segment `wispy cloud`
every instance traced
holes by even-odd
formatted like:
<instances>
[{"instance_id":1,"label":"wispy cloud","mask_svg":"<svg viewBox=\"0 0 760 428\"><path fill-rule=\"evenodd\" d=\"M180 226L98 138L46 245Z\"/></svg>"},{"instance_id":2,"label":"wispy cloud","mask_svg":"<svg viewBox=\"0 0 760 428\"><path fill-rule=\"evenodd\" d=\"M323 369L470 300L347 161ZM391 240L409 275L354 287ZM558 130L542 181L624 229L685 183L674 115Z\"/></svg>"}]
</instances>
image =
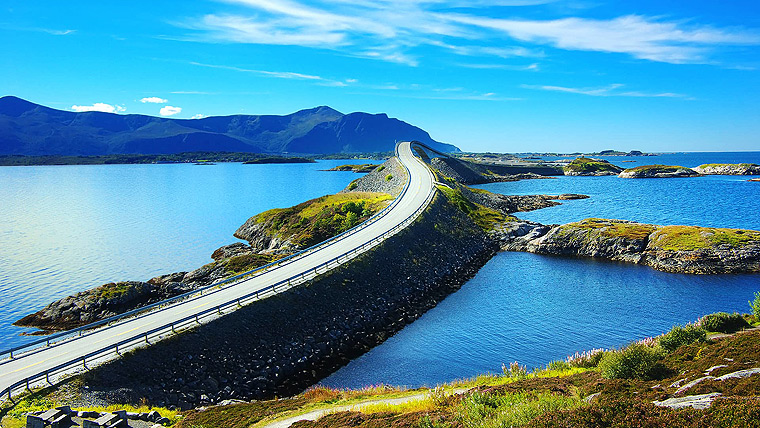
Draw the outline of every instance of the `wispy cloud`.
<instances>
[{"instance_id":1,"label":"wispy cloud","mask_svg":"<svg viewBox=\"0 0 760 428\"><path fill-rule=\"evenodd\" d=\"M721 46L760 45L760 33L742 28L720 28L691 21L634 15L629 15L606 19L575 17L545 20L527 19L500 19L492 17L492 6L512 7L517 14L525 7L554 2L550 0L474 0L313 0L223 0L243 9L235 9L235 13L212 13L184 20L175 24L190 30L189 39L207 41L300 46L338 51L342 54L415 66L423 60L416 48L434 46L455 55L492 58L543 57L545 47L624 54L639 59L671 63L709 63Z\"/></svg>"},{"instance_id":2,"label":"wispy cloud","mask_svg":"<svg viewBox=\"0 0 760 428\"><path fill-rule=\"evenodd\" d=\"M652 93L636 91L629 91L623 90L625 85L617 83L601 87L578 88L548 85L522 85L521 87L528 89L569 93L600 97L641 97L664 98L680 98L691 99L688 95L669 92Z\"/></svg>"},{"instance_id":3,"label":"wispy cloud","mask_svg":"<svg viewBox=\"0 0 760 428\"><path fill-rule=\"evenodd\" d=\"M162 116L170 116L178 114L182 111L182 107L168 106L169 105L162 107L158 113Z\"/></svg>"},{"instance_id":4,"label":"wispy cloud","mask_svg":"<svg viewBox=\"0 0 760 428\"><path fill-rule=\"evenodd\" d=\"M90 112L94 111L99 112L113 113L117 113L126 111L126 108L122 106L106 104L107 103L95 103L92 105L72 105L71 110L77 112Z\"/></svg>"},{"instance_id":5,"label":"wispy cloud","mask_svg":"<svg viewBox=\"0 0 760 428\"><path fill-rule=\"evenodd\" d=\"M169 100L158 97L145 97L140 100L141 103L149 103L164 104L168 102L168 101Z\"/></svg>"},{"instance_id":6,"label":"wispy cloud","mask_svg":"<svg viewBox=\"0 0 760 428\"><path fill-rule=\"evenodd\" d=\"M760 34L740 29L719 29L709 26L692 24L634 15L624 16L609 20L586 19L573 17L554 20L520 20L498 19L466 15L451 14L440 17L460 23L494 31L522 41L550 45L559 49L594 51L627 54L639 59L673 63L702 63L707 61L712 49L721 45L760 45Z\"/></svg>"},{"instance_id":7,"label":"wispy cloud","mask_svg":"<svg viewBox=\"0 0 760 428\"><path fill-rule=\"evenodd\" d=\"M247 73L251 73L269 77L288 79L311 80L319 81L326 80L319 76L293 72L271 71L244 68L232 66L208 64L196 62L190 62L191 65L199 66L203 67L221 69Z\"/></svg>"}]
</instances>

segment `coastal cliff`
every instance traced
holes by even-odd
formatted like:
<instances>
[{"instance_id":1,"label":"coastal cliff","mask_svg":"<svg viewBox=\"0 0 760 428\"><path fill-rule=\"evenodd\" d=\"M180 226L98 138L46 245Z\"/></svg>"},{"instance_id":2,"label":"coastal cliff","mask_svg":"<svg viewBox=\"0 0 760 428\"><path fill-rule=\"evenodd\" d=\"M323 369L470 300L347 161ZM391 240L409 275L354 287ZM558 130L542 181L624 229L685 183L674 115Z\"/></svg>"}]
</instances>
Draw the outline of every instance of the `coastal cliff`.
<instances>
[{"instance_id":1,"label":"coastal cliff","mask_svg":"<svg viewBox=\"0 0 760 428\"><path fill-rule=\"evenodd\" d=\"M711 228L692 226L662 226L622 220L596 219L592 218L569 224L549 226L524 222L500 229L499 236L503 243L502 249L512 251L524 251L542 254L593 257L645 265L663 271L675 273L710 274L760 272L760 232L740 229Z\"/></svg>"}]
</instances>

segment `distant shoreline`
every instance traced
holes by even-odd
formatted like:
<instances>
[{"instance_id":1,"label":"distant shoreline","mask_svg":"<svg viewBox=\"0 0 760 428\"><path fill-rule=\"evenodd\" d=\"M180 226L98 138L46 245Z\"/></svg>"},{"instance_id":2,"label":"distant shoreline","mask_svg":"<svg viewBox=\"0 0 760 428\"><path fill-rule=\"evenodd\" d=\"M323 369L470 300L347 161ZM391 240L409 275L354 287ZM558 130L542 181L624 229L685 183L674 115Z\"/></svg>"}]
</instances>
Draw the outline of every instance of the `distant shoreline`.
<instances>
[{"instance_id":1,"label":"distant shoreline","mask_svg":"<svg viewBox=\"0 0 760 428\"><path fill-rule=\"evenodd\" d=\"M188 152L175 154L123 154L84 156L52 155L31 156L21 155L0 155L0 166L37 166L60 165L102 165L125 164L164 164L187 163L206 165L224 162L240 162L248 164L304 163L316 163L314 159L302 157L292 157L254 153L222 152Z\"/></svg>"}]
</instances>

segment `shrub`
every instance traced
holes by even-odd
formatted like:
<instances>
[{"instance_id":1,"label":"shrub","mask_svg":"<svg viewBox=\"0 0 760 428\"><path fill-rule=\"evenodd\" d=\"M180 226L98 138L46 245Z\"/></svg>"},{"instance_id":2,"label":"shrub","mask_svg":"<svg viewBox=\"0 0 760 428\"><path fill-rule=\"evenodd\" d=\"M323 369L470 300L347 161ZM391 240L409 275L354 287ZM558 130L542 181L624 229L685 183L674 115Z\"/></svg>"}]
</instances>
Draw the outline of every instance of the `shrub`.
<instances>
[{"instance_id":1,"label":"shrub","mask_svg":"<svg viewBox=\"0 0 760 428\"><path fill-rule=\"evenodd\" d=\"M521 365L516 361L511 363L508 367L502 363L502 370L505 376L512 378L521 378L527 376L527 367Z\"/></svg>"},{"instance_id":2,"label":"shrub","mask_svg":"<svg viewBox=\"0 0 760 428\"><path fill-rule=\"evenodd\" d=\"M571 367L569 362L561 360L557 360L549 363L547 367L549 370L553 370L562 371L569 370Z\"/></svg>"},{"instance_id":3,"label":"shrub","mask_svg":"<svg viewBox=\"0 0 760 428\"><path fill-rule=\"evenodd\" d=\"M574 355L568 357L567 361L571 367L582 368L592 368L597 367L605 352L603 349L594 349L589 351L585 351L581 353L576 352Z\"/></svg>"},{"instance_id":4,"label":"shrub","mask_svg":"<svg viewBox=\"0 0 760 428\"><path fill-rule=\"evenodd\" d=\"M348 186L348 191L356 189L358 186L357 182L353 181Z\"/></svg>"},{"instance_id":5,"label":"shrub","mask_svg":"<svg viewBox=\"0 0 760 428\"><path fill-rule=\"evenodd\" d=\"M702 326L705 330L713 332L732 333L749 326L740 313L729 314L725 312L717 312L719 313L710 314L703 317L700 321Z\"/></svg>"},{"instance_id":6,"label":"shrub","mask_svg":"<svg viewBox=\"0 0 760 428\"><path fill-rule=\"evenodd\" d=\"M664 366L659 362L664 356L664 351L658 347L649 347L642 344L634 343L625 348L615 351L605 352L598 366L600 370L602 377L609 379L630 379L634 378L646 380L657 378L663 374L665 370Z\"/></svg>"},{"instance_id":7,"label":"shrub","mask_svg":"<svg viewBox=\"0 0 760 428\"><path fill-rule=\"evenodd\" d=\"M388 181L389 181L393 178L392 174L389 174L385 176L385 180Z\"/></svg>"},{"instance_id":8,"label":"shrub","mask_svg":"<svg viewBox=\"0 0 760 428\"><path fill-rule=\"evenodd\" d=\"M756 320L760 320L760 292L755 292L754 296L754 300L748 302L752 310L752 314L753 314Z\"/></svg>"},{"instance_id":9,"label":"shrub","mask_svg":"<svg viewBox=\"0 0 760 428\"><path fill-rule=\"evenodd\" d=\"M706 336L706 330L702 327L688 324L685 326L675 326L667 333L660 338L659 341L660 346L665 350L669 352L674 351L680 347L686 345L696 342L701 342L705 340Z\"/></svg>"}]
</instances>

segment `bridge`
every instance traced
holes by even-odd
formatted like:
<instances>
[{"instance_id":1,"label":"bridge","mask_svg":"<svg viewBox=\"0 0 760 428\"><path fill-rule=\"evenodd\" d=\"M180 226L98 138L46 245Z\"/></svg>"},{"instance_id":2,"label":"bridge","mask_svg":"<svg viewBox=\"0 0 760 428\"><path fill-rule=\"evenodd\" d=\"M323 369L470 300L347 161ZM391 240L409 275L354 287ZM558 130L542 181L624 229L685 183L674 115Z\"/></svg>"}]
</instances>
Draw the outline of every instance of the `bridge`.
<instances>
[{"instance_id":1,"label":"bridge","mask_svg":"<svg viewBox=\"0 0 760 428\"><path fill-rule=\"evenodd\" d=\"M435 193L434 178L429 168L414 155L412 147L420 143L401 142L396 145L396 155L408 174L407 182L401 194L387 207L363 223L331 239L276 262L206 287L142 308L85 326L44 338L23 346L0 352L0 385L0 399L12 399L13 395L37 386L54 383L62 377L115 358L129 350L150 345L172 335L214 319L243 305L269 296L305 282L348 261L379 244L411 223L429 204Z\"/></svg>"}]
</instances>

